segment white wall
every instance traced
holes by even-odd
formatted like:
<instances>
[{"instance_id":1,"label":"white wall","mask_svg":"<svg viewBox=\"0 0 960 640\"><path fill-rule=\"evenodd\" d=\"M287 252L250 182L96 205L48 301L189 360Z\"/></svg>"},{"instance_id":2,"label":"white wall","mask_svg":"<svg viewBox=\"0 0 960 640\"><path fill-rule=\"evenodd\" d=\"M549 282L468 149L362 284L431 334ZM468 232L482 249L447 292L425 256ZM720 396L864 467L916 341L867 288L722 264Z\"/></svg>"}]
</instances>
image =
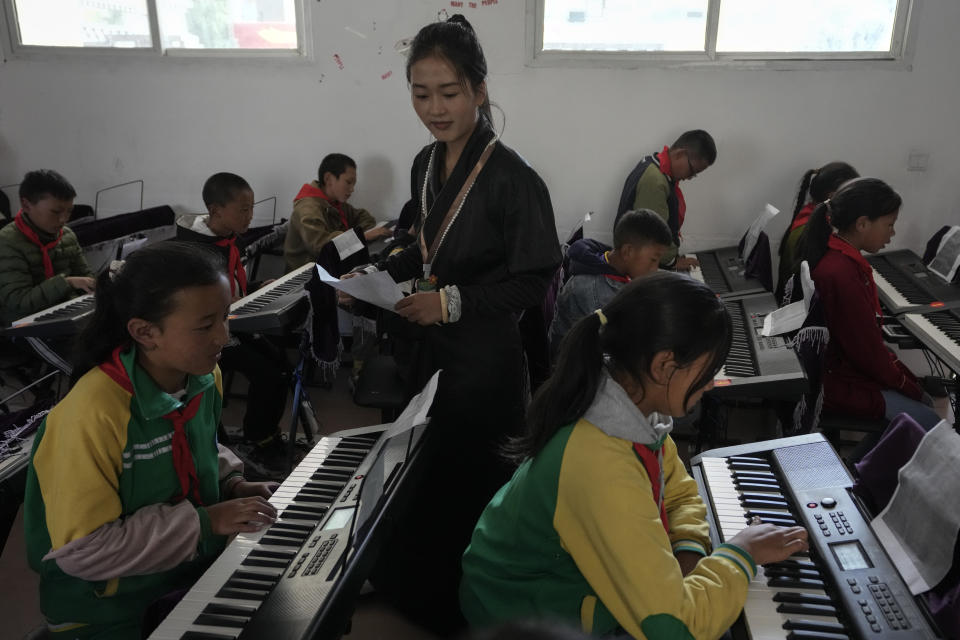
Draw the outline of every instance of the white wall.
<instances>
[{"instance_id":1,"label":"white wall","mask_svg":"<svg viewBox=\"0 0 960 640\"><path fill-rule=\"evenodd\" d=\"M838 158L893 184L906 200L895 245L919 249L939 226L960 221L956 194L960 168L960 85L955 42L960 22L960 3L948 0L922 1L912 70L842 70L786 71L729 69L665 70L526 68L523 0L501 0L495 5L462 9L478 31L488 57L490 94L508 116L503 140L526 157L550 186L559 228L564 232L587 210L598 212L588 232L607 238L624 177L637 160L689 128L706 128L718 139L718 164L686 187L689 215L684 230L686 246L704 248L736 240L765 201L789 212L802 171ZM30 168L51 167L60 170L79 188L79 202L92 202L96 189L135 178L146 179L145 205L168 203L184 211L202 210L200 191L205 177L226 169L248 177L258 197L279 196L282 214L301 183L311 178L322 155L333 150L348 153L359 161L360 182L352 203L371 209L379 217L395 216L408 195L409 162L429 137L410 107L402 60L393 45L436 16L450 2L418 0L308 0L314 41L314 60L291 63L268 61L42 57L10 57L0 68L0 185L15 182ZM912 149L930 154L929 169L924 173L906 172L907 156ZM333 54L340 55L345 67L339 71Z\"/></svg>"}]
</instances>

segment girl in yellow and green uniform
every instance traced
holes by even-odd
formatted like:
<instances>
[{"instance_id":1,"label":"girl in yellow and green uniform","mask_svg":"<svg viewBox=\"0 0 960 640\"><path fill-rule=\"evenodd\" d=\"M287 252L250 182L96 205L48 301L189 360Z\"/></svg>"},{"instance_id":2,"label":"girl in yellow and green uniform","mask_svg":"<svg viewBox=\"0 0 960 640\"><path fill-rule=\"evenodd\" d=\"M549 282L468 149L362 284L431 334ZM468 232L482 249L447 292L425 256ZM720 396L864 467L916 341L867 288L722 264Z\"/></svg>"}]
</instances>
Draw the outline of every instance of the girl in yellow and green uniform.
<instances>
[{"instance_id":1,"label":"girl in yellow and green uniform","mask_svg":"<svg viewBox=\"0 0 960 640\"><path fill-rule=\"evenodd\" d=\"M725 307L706 286L678 274L662 272L629 283L611 302L578 323L564 339L555 373L536 395L529 410L527 435L513 444L522 464L484 510L464 556L460 597L464 615L472 626L484 627L515 619L546 618L572 622L596 636L623 631L637 638L718 638L740 614L757 564L782 560L807 547L805 530L763 524L750 527L711 552L704 505L671 440L672 416L686 415L709 387L725 358L731 339L731 322Z\"/></svg>"},{"instance_id":2,"label":"girl in yellow and green uniform","mask_svg":"<svg viewBox=\"0 0 960 640\"><path fill-rule=\"evenodd\" d=\"M65 398L47 415L36 436L29 467L25 503L25 521L28 561L40 575L40 604L54 638L141 638L141 620L149 605L169 592L190 586L223 548L227 535L256 530L273 520L277 511L265 500L277 485L244 481L241 461L215 441L223 392L217 358L228 337L227 318L231 297L223 267L214 253L181 243L164 242L133 253L122 266L103 273L97 282L95 314L80 340L75 375L80 377Z\"/></svg>"}]
</instances>

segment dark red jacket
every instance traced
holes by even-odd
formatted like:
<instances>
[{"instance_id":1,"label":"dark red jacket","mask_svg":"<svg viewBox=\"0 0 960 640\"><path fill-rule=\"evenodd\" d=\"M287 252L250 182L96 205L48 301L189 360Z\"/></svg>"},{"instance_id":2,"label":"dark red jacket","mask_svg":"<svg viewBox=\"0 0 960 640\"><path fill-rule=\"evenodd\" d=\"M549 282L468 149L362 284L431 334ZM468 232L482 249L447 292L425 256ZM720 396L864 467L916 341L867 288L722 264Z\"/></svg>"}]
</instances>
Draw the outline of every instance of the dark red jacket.
<instances>
[{"instance_id":1,"label":"dark red jacket","mask_svg":"<svg viewBox=\"0 0 960 640\"><path fill-rule=\"evenodd\" d=\"M872 289L853 259L829 248L814 270L812 276L823 305L830 336L827 352L824 375L824 410L869 418L883 418L885 410L885 403L881 394L882 390L894 390L918 401L923 393L914 376L885 345L875 310Z\"/></svg>"}]
</instances>

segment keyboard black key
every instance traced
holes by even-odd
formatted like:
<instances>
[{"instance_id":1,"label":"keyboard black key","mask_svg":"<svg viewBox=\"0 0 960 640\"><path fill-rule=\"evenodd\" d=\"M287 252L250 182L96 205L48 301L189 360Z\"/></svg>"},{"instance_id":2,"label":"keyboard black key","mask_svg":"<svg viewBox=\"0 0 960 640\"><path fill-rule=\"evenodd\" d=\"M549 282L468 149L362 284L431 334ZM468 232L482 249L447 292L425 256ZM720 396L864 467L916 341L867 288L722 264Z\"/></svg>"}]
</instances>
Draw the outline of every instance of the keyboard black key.
<instances>
[{"instance_id":1,"label":"keyboard black key","mask_svg":"<svg viewBox=\"0 0 960 640\"><path fill-rule=\"evenodd\" d=\"M843 624L821 621L797 620L789 620L783 624L783 628L789 630L794 630L809 631L842 635L846 634L847 629Z\"/></svg>"},{"instance_id":2,"label":"keyboard black key","mask_svg":"<svg viewBox=\"0 0 960 640\"><path fill-rule=\"evenodd\" d=\"M773 500L781 502L785 502L785 498L781 493L768 491L766 492L760 492L746 491L741 494L741 499L750 499Z\"/></svg>"},{"instance_id":3,"label":"keyboard black key","mask_svg":"<svg viewBox=\"0 0 960 640\"><path fill-rule=\"evenodd\" d=\"M765 574L769 577L781 576L798 578L802 579L807 578L821 579L822 575L818 568L783 567L765 567Z\"/></svg>"},{"instance_id":4,"label":"keyboard black key","mask_svg":"<svg viewBox=\"0 0 960 640\"><path fill-rule=\"evenodd\" d=\"M733 474L734 479L750 479L750 478L775 481L779 483L779 481L774 473L761 471L734 471Z\"/></svg>"},{"instance_id":5,"label":"keyboard black key","mask_svg":"<svg viewBox=\"0 0 960 640\"><path fill-rule=\"evenodd\" d=\"M761 522L782 526L789 527L797 526L797 522L789 517L761 516ZM748 521L752 518L748 517Z\"/></svg>"},{"instance_id":6,"label":"keyboard black key","mask_svg":"<svg viewBox=\"0 0 960 640\"><path fill-rule=\"evenodd\" d=\"M837 617L838 613L836 608L832 606L814 605L795 603L783 603L777 606L777 611L781 613L805 615L813 615L831 617Z\"/></svg>"},{"instance_id":7,"label":"keyboard black key","mask_svg":"<svg viewBox=\"0 0 960 640\"><path fill-rule=\"evenodd\" d=\"M833 601L829 596L825 595L810 593L786 592L777 592L773 598L773 602L790 603L799 603L829 606L833 606Z\"/></svg>"},{"instance_id":8,"label":"keyboard black key","mask_svg":"<svg viewBox=\"0 0 960 640\"><path fill-rule=\"evenodd\" d=\"M806 589L825 590L825 585L821 580L811 579L801 579L784 576L775 576L768 580L767 584L772 587L779 588L791 588Z\"/></svg>"},{"instance_id":9,"label":"keyboard black key","mask_svg":"<svg viewBox=\"0 0 960 640\"><path fill-rule=\"evenodd\" d=\"M270 546L294 548L299 548L305 540L306 538L298 539L266 535L260 539L259 544Z\"/></svg>"},{"instance_id":10,"label":"keyboard black key","mask_svg":"<svg viewBox=\"0 0 960 640\"><path fill-rule=\"evenodd\" d=\"M241 564L247 566L253 566L284 569L288 566L289 561L270 558L265 558L249 557L243 560Z\"/></svg>"},{"instance_id":11,"label":"keyboard black key","mask_svg":"<svg viewBox=\"0 0 960 640\"><path fill-rule=\"evenodd\" d=\"M306 536L315 529L315 527L301 524L285 522L276 522L268 532L275 529L279 529L303 532Z\"/></svg>"},{"instance_id":12,"label":"keyboard black key","mask_svg":"<svg viewBox=\"0 0 960 640\"><path fill-rule=\"evenodd\" d=\"M209 603L204 607L203 612L210 614L242 616L252 616L257 609L257 606L244 606L233 604Z\"/></svg>"},{"instance_id":13,"label":"keyboard black key","mask_svg":"<svg viewBox=\"0 0 960 640\"><path fill-rule=\"evenodd\" d=\"M217 593L217 597L242 600L249 600L262 602L265 599L269 592L268 591L254 590L224 587Z\"/></svg>"},{"instance_id":14,"label":"keyboard black key","mask_svg":"<svg viewBox=\"0 0 960 640\"><path fill-rule=\"evenodd\" d=\"M752 470L773 472L769 464L764 462L759 463L749 462L731 462L730 467L734 470L741 470L748 471Z\"/></svg>"},{"instance_id":15,"label":"keyboard black key","mask_svg":"<svg viewBox=\"0 0 960 640\"><path fill-rule=\"evenodd\" d=\"M230 579L252 580L272 584L276 583L279 580L277 576L259 572L239 569L231 574Z\"/></svg>"},{"instance_id":16,"label":"keyboard black key","mask_svg":"<svg viewBox=\"0 0 960 640\"><path fill-rule=\"evenodd\" d=\"M777 563L773 563L763 566L768 567L788 567L814 569L818 568L816 564L810 561L789 559Z\"/></svg>"},{"instance_id":17,"label":"keyboard black key","mask_svg":"<svg viewBox=\"0 0 960 640\"><path fill-rule=\"evenodd\" d=\"M181 640L235 640L235 636L207 632L187 631L181 636Z\"/></svg>"},{"instance_id":18,"label":"keyboard black key","mask_svg":"<svg viewBox=\"0 0 960 640\"><path fill-rule=\"evenodd\" d=\"M248 557L252 557L275 558L289 560L297 555L297 551L278 549L280 550L272 549L268 549L256 547L250 551Z\"/></svg>"},{"instance_id":19,"label":"keyboard black key","mask_svg":"<svg viewBox=\"0 0 960 640\"><path fill-rule=\"evenodd\" d=\"M757 498L751 499L745 498L741 498L741 504L748 508L756 507L754 508L781 509L787 509L788 505L786 502L769 499L763 499Z\"/></svg>"},{"instance_id":20,"label":"keyboard black key","mask_svg":"<svg viewBox=\"0 0 960 640\"><path fill-rule=\"evenodd\" d=\"M273 583L236 579L232 578L226 582L225 586L229 588L241 589L245 589L253 591L268 591L273 585Z\"/></svg>"},{"instance_id":21,"label":"keyboard black key","mask_svg":"<svg viewBox=\"0 0 960 640\"><path fill-rule=\"evenodd\" d=\"M327 512L328 508L314 504L305 503L305 502L295 498L295 501L286 508L283 512L292 511L296 511L296 512L313 514L321 516Z\"/></svg>"},{"instance_id":22,"label":"keyboard black key","mask_svg":"<svg viewBox=\"0 0 960 640\"><path fill-rule=\"evenodd\" d=\"M246 617L208 614L203 613L195 619L194 624L198 625L222 627L228 627L243 628L250 619Z\"/></svg>"},{"instance_id":23,"label":"keyboard black key","mask_svg":"<svg viewBox=\"0 0 960 640\"><path fill-rule=\"evenodd\" d=\"M777 489L778 485L774 483L765 484L761 483L746 481L736 481L735 479L734 484L740 491L772 491Z\"/></svg>"},{"instance_id":24,"label":"keyboard black key","mask_svg":"<svg viewBox=\"0 0 960 640\"><path fill-rule=\"evenodd\" d=\"M849 635L843 634L826 633L811 631L795 631L787 634L787 640L851 640Z\"/></svg>"}]
</instances>

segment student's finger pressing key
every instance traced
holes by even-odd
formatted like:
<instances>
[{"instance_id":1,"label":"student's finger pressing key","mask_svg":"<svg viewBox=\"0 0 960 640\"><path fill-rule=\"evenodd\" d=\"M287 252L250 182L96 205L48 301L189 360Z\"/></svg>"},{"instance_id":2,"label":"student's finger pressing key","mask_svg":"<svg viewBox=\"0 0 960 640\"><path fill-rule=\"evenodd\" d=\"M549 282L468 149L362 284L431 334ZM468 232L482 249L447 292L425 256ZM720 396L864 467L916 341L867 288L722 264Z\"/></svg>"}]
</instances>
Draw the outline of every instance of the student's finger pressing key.
<instances>
[{"instance_id":1,"label":"student's finger pressing key","mask_svg":"<svg viewBox=\"0 0 960 640\"><path fill-rule=\"evenodd\" d=\"M226 501L206 508L210 518L212 531L219 535L229 535L240 532L251 532L256 531L266 525L271 524L276 520L276 509L262 497L243 498Z\"/></svg>"}]
</instances>

